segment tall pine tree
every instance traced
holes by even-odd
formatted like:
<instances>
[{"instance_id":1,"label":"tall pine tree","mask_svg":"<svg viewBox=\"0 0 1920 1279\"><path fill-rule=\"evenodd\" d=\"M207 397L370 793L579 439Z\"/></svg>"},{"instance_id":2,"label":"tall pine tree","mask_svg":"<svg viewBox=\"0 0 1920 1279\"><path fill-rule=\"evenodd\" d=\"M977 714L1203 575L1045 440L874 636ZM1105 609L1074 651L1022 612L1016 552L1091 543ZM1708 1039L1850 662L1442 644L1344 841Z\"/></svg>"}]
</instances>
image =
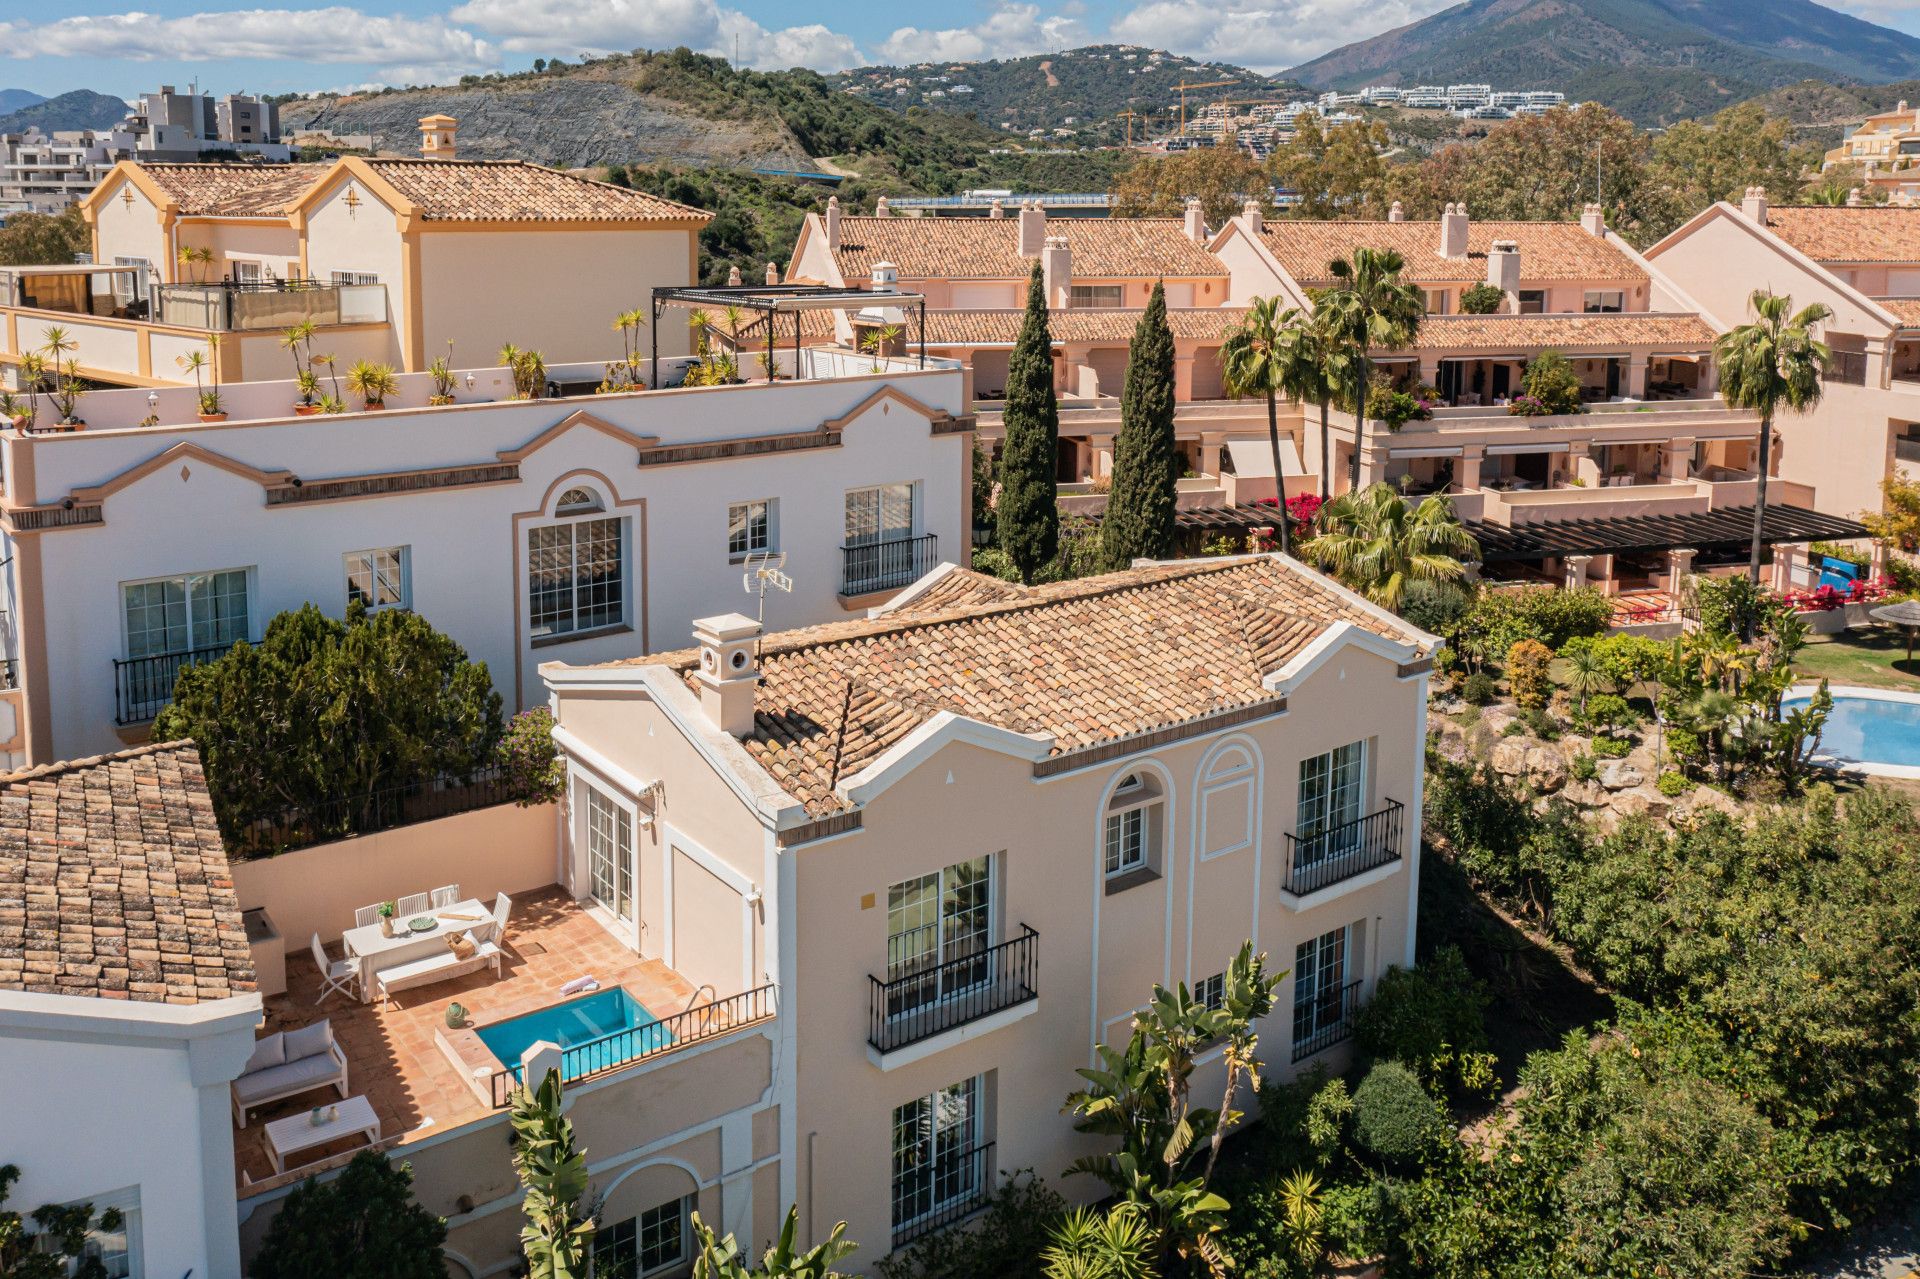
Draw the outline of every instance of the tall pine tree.
<instances>
[{"instance_id":1,"label":"tall pine tree","mask_svg":"<svg viewBox=\"0 0 1920 1279\"><path fill-rule=\"evenodd\" d=\"M1136 557L1167 558L1173 550L1179 460L1175 445L1175 349L1168 321L1162 283L1157 282L1133 336L1121 401L1121 425L1116 439L1110 491L1101 530L1103 562L1108 570L1125 569Z\"/></svg>"},{"instance_id":2,"label":"tall pine tree","mask_svg":"<svg viewBox=\"0 0 1920 1279\"><path fill-rule=\"evenodd\" d=\"M1037 262L1031 274L1024 320L1010 357L1003 416L1005 433L1001 462L1001 494L994 513L999 544L1026 584L1031 584L1035 573L1053 559L1058 549L1059 519L1056 492L1058 409L1054 387L1048 315L1041 269Z\"/></svg>"}]
</instances>

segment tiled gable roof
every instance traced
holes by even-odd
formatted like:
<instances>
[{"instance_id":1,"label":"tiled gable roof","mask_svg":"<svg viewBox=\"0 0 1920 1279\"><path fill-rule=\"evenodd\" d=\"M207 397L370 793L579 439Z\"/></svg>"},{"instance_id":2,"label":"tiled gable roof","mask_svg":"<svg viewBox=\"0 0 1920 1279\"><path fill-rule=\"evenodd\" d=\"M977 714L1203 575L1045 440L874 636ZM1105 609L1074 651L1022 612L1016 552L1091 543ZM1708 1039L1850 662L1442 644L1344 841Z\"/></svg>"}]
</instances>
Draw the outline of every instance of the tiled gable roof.
<instances>
[{"instance_id":1,"label":"tiled gable roof","mask_svg":"<svg viewBox=\"0 0 1920 1279\"><path fill-rule=\"evenodd\" d=\"M843 808L834 788L942 710L1018 732L1051 734L1056 754L1182 723L1208 714L1273 700L1261 680L1340 620L1410 645L1415 634L1365 609L1305 567L1267 557L1226 561L1184 561L1033 588L1008 587L988 601L972 576L945 601L878 618L836 623L767 637L761 650L754 731L741 744L786 791L818 817ZM692 680L698 654L687 650L621 662L665 666Z\"/></svg>"},{"instance_id":2,"label":"tiled gable roof","mask_svg":"<svg viewBox=\"0 0 1920 1279\"><path fill-rule=\"evenodd\" d=\"M1904 328L1920 328L1920 298L1875 298L1875 302L1881 307L1894 315Z\"/></svg>"},{"instance_id":3,"label":"tiled gable roof","mask_svg":"<svg viewBox=\"0 0 1920 1279\"><path fill-rule=\"evenodd\" d=\"M139 169L177 201L182 216L278 217L331 166L325 164L203 163L140 163Z\"/></svg>"},{"instance_id":4,"label":"tiled gable roof","mask_svg":"<svg viewBox=\"0 0 1920 1279\"><path fill-rule=\"evenodd\" d=\"M953 346L1011 344L1016 338L1025 312L1017 309L937 310L927 311L928 344ZM1049 313L1049 333L1055 343L1100 343L1125 345L1130 343L1142 313L1139 309L1069 309ZM1243 320L1247 309L1238 307L1181 308L1168 311L1169 327L1176 338L1220 341Z\"/></svg>"},{"instance_id":5,"label":"tiled gable roof","mask_svg":"<svg viewBox=\"0 0 1920 1279\"><path fill-rule=\"evenodd\" d=\"M998 603L1025 597L1026 593L1020 586L986 574L956 566L910 599L899 597L885 608L884 616L896 618L931 615L969 606Z\"/></svg>"},{"instance_id":6,"label":"tiled gable roof","mask_svg":"<svg viewBox=\"0 0 1920 1279\"><path fill-rule=\"evenodd\" d=\"M870 279L874 264L885 260L897 266L902 282L923 279L1007 279L1024 281L1032 271L1034 259L1019 256L1019 219L1011 214L1007 218L875 217L841 217L840 245L834 257L844 280L850 283ZM1226 278L1225 265L1187 235L1181 220L1165 218L1049 218L1045 234L1066 237L1072 256L1072 274L1077 278Z\"/></svg>"},{"instance_id":7,"label":"tiled gable roof","mask_svg":"<svg viewBox=\"0 0 1920 1279\"><path fill-rule=\"evenodd\" d=\"M366 162L402 195L419 206L425 219L441 221L626 221L709 220L710 213L655 196L521 161L469 161L414 158L376 158Z\"/></svg>"},{"instance_id":8,"label":"tiled gable roof","mask_svg":"<svg viewBox=\"0 0 1920 1279\"><path fill-rule=\"evenodd\" d=\"M1479 315L1428 316L1422 323L1413 346L1417 350L1454 349L1530 351L1552 347L1563 351L1636 346L1683 347L1700 350L1710 348L1716 336L1712 326L1695 314L1622 312L1595 314Z\"/></svg>"},{"instance_id":9,"label":"tiled gable roof","mask_svg":"<svg viewBox=\"0 0 1920 1279\"><path fill-rule=\"evenodd\" d=\"M1920 262L1920 208L1889 206L1772 206L1768 211L1768 227L1780 238L1810 258L1824 262Z\"/></svg>"},{"instance_id":10,"label":"tiled gable roof","mask_svg":"<svg viewBox=\"0 0 1920 1279\"><path fill-rule=\"evenodd\" d=\"M181 1004L224 998L256 990L256 981L242 916L197 751L192 742L171 742L0 775L0 989Z\"/></svg>"},{"instance_id":11,"label":"tiled gable roof","mask_svg":"<svg viewBox=\"0 0 1920 1279\"><path fill-rule=\"evenodd\" d=\"M1486 280L1487 254L1494 241L1515 241L1518 246L1523 280L1646 280L1646 272L1617 247L1574 223L1469 220L1467 256L1455 259L1440 257L1438 221L1316 221L1279 218L1264 222L1260 238L1279 264L1301 285L1321 286L1331 282L1327 264L1362 247L1400 252L1406 264L1402 277L1410 283L1477 283Z\"/></svg>"}]
</instances>

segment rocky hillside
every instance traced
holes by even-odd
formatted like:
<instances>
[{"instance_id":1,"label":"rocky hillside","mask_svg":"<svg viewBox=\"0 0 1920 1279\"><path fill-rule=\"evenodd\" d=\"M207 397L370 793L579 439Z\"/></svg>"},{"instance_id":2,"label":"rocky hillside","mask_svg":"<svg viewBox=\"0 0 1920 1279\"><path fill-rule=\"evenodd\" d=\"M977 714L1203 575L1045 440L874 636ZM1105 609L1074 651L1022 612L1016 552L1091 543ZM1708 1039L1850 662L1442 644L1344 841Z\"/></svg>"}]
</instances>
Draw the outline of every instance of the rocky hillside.
<instances>
[{"instance_id":1,"label":"rocky hillside","mask_svg":"<svg viewBox=\"0 0 1920 1279\"><path fill-rule=\"evenodd\" d=\"M0 116L0 133L22 131L35 126L46 133L64 130L105 129L117 124L128 114L128 104L119 98L82 89L61 94L51 98L25 103Z\"/></svg>"}]
</instances>

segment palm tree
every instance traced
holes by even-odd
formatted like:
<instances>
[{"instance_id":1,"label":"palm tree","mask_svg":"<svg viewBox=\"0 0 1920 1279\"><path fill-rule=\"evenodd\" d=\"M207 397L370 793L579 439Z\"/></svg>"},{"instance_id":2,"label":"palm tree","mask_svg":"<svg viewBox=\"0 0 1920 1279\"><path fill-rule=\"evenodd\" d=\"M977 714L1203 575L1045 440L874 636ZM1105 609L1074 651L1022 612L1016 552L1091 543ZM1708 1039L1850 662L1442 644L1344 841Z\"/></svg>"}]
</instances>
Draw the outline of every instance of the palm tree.
<instances>
[{"instance_id":1,"label":"palm tree","mask_svg":"<svg viewBox=\"0 0 1920 1279\"><path fill-rule=\"evenodd\" d=\"M1349 472L1349 493L1359 488L1368 393L1371 382L1370 351L1375 348L1394 349L1407 346L1415 337L1424 313L1424 301L1418 289L1399 279L1406 262L1398 251L1359 248L1351 258L1331 261L1327 270L1337 284L1320 295L1315 310L1326 315L1330 332L1345 346L1352 361L1348 383L1355 414L1355 437Z\"/></svg>"},{"instance_id":2,"label":"palm tree","mask_svg":"<svg viewBox=\"0 0 1920 1279\"><path fill-rule=\"evenodd\" d=\"M1389 486L1383 483L1337 497L1322 512L1322 532L1302 546L1305 558L1379 605L1397 611L1410 581L1454 582L1465 577L1465 561L1478 557L1478 544L1455 516L1449 499L1442 494L1428 497L1412 508Z\"/></svg>"},{"instance_id":3,"label":"palm tree","mask_svg":"<svg viewBox=\"0 0 1920 1279\"><path fill-rule=\"evenodd\" d=\"M1554 663L1553 676L1576 697L1579 711L1584 715L1588 697L1617 691L1618 683L1608 664L1591 645L1569 646L1569 650Z\"/></svg>"},{"instance_id":4,"label":"palm tree","mask_svg":"<svg viewBox=\"0 0 1920 1279\"><path fill-rule=\"evenodd\" d=\"M1153 1260L1158 1247L1152 1228L1137 1204L1122 1200L1104 1212L1092 1207L1076 1207L1048 1228L1049 1243L1040 1256L1047 1279L1154 1279L1157 1273Z\"/></svg>"},{"instance_id":5,"label":"palm tree","mask_svg":"<svg viewBox=\"0 0 1920 1279\"><path fill-rule=\"evenodd\" d=\"M1270 444L1275 475L1278 510L1279 548L1282 554L1290 554L1288 520L1280 439L1277 424L1277 395L1289 389L1282 357L1282 332L1288 321L1279 314L1276 299L1255 297L1240 325L1228 334L1219 350L1226 392L1233 396L1262 395L1266 402ZM1296 311L1289 309L1284 317L1298 316Z\"/></svg>"},{"instance_id":6,"label":"palm tree","mask_svg":"<svg viewBox=\"0 0 1920 1279\"><path fill-rule=\"evenodd\" d=\"M1783 407L1794 413L1806 413L1818 404L1822 391L1821 379L1832 357L1829 348L1813 336L1813 327L1831 316L1830 308L1818 302L1793 313L1791 297L1760 289L1751 294L1749 302L1755 320L1727 331L1715 343L1715 357L1720 369L1720 388L1724 402L1733 407L1751 410L1759 416L1759 455L1749 563L1749 579L1758 583L1774 416ZM1752 638L1748 626L1743 639Z\"/></svg>"}]
</instances>

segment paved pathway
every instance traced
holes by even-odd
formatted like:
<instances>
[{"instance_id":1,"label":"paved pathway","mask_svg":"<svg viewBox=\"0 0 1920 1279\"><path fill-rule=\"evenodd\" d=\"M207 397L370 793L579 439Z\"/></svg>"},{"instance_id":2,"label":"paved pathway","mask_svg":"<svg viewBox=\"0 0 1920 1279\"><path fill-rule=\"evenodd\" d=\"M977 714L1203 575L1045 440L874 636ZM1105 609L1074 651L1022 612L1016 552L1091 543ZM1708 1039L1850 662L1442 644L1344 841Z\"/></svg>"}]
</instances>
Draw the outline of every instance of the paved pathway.
<instances>
[{"instance_id":1,"label":"paved pathway","mask_svg":"<svg viewBox=\"0 0 1920 1279\"><path fill-rule=\"evenodd\" d=\"M1888 1214L1888 1219L1862 1232L1852 1246L1837 1250L1817 1272L1824 1279L1920 1279L1920 1202L1900 1212Z\"/></svg>"}]
</instances>

